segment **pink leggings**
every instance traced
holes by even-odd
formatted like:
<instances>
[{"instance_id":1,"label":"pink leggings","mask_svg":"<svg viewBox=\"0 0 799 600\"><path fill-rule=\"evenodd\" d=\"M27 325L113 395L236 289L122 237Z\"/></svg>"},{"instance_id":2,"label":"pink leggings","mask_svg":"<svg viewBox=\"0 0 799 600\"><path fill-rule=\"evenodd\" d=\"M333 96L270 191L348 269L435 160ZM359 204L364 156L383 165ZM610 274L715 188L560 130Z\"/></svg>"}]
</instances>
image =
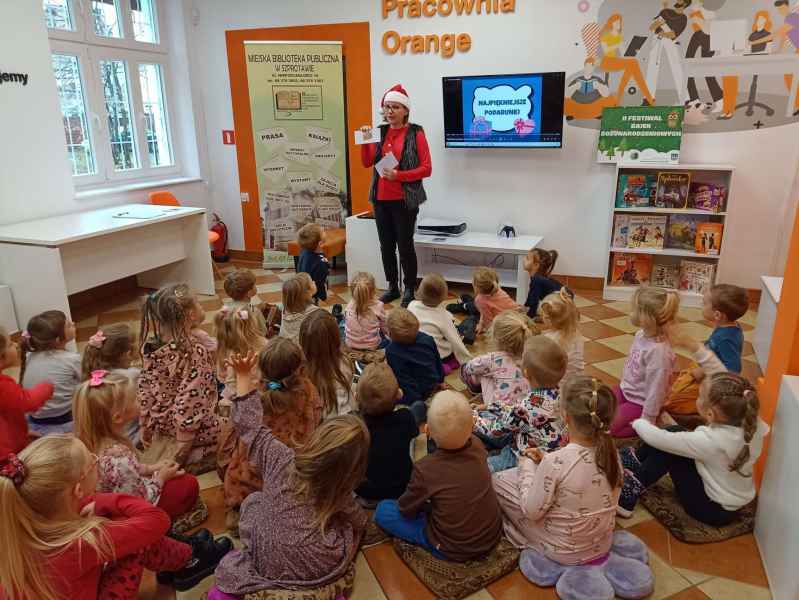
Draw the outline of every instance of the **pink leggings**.
<instances>
[{"instance_id":1,"label":"pink leggings","mask_svg":"<svg viewBox=\"0 0 799 600\"><path fill-rule=\"evenodd\" d=\"M643 406L629 401L625 397L619 385L613 386L613 392L617 400L617 409L616 416L610 428L611 435L616 438L629 438L637 435L631 424L635 419L641 418Z\"/></svg>"},{"instance_id":2,"label":"pink leggings","mask_svg":"<svg viewBox=\"0 0 799 600\"><path fill-rule=\"evenodd\" d=\"M177 571L185 565L192 555L192 548L187 544L179 542L168 537L164 537L158 542L133 554L123 557L107 566L101 577L98 589L97 600L136 600L144 569L155 571Z\"/></svg>"},{"instance_id":3,"label":"pink leggings","mask_svg":"<svg viewBox=\"0 0 799 600\"><path fill-rule=\"evenodd\" d=\"M442 363L445 376L447 376L451 373L456 370L461 366L454 354L452 354L442 360Z\"/></svg>"}]
</instances>

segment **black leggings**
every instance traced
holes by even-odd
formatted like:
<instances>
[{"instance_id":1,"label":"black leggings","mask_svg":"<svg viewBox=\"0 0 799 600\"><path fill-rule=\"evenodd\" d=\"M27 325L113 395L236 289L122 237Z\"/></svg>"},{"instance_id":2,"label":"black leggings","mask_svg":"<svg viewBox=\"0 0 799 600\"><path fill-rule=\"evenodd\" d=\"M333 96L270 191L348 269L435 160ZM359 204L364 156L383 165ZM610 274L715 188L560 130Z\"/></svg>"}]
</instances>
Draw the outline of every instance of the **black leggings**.
<instances>
[{"instance_id":1,"label":"black leggings","mask_svg":"<svg viewBox=\"0 0 799 600\"><path fill-rule=\"evenodd\" d=\"M374 211L383 265L386 278L390 287L398 287L399 278L396 252L399 251L399 259L403 272L403 282L406 289L415 290L417 275L417 260L413 238L414 234L418 209L412 211L407 209L404 201L388 201L374 200Z\"/></svg>"},{"instance_id":2,"label":"black leggings","mask_svg":"<svg viewBox=\"0 0 799 600\"><path fill-rule=\"evenodd\" d=\"M706 524L719 527L730 523L737 517L737 511L728 511L707 496L702 479L697 470L695 460L679 456L643 444L635 453L642 464L639 474L639 479L645 488L651 486L668 473L672 479L677 496L682 506L690 516Z\"/></svg>"},{"instance_id":3,"label":"black leggings","mask_svg":"<svg viewBox=\"0 0 799 600\"><path fill-rule=\"evenodd\" d=\"M713 57L714 53L710 47L710 36L701 30L695 32L690 39L686 53L686 58L694 58L699 51L703 58ZM723 91L715 77L707 76L705 80L714 103L723 98ZM699 100L699 95L694 77L688 78L687 86L690 100Z\"/></svg>"}]
</instances>

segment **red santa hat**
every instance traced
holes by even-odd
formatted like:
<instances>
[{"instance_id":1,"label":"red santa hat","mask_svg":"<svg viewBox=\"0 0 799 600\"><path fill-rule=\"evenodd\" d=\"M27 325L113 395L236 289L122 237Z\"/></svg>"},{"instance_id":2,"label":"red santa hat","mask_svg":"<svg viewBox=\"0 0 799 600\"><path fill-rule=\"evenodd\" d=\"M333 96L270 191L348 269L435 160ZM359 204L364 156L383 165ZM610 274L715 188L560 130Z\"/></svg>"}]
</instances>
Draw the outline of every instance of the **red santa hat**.
<instances>
[{"instance_id":1,"label":"red santa hat","mask_svg":"<svg viewBox=\"0 0 799 600\"><path fill-rule=\"evenodd\" d=\"M410 100L408 94L401 84L397 84L388 90L384 95L381 101L381 109L383 108L386 102L392 102L403 105L406 109L410 109Z\"/></svg>"}]
</instances>

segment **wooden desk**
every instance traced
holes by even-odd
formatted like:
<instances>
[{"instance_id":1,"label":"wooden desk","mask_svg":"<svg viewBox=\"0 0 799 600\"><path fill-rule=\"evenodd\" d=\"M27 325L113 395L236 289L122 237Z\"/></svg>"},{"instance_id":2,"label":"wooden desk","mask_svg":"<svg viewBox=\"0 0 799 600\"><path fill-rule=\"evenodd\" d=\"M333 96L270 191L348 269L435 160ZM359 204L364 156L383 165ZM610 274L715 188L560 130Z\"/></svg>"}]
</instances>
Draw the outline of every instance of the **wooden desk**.
<instances>
[{"instance_id":1,"label":"wooden desk","mask_svg":"<svg viewBox=\"0 0 799 600\"><path fill-rule=\"evenodd\" d=\"M31 317L45 310L56 309L64 312L71 318L67 295L136 274L141 287L155 288L174 283L187 283L196 293L212 295L215 291L204 208L174 207L132 204L0 226L0 282L11 287L18 320L23 329Z\"/></svg>"}]
</instances>

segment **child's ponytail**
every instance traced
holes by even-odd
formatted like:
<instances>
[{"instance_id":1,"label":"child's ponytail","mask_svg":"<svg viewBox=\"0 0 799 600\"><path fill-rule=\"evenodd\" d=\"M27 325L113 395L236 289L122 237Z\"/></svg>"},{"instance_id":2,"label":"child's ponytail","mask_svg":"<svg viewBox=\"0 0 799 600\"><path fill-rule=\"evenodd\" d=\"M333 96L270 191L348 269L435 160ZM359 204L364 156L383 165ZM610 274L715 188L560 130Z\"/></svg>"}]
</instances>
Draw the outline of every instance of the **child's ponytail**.
<instances>
[{"instance_id":1,"label":"child's ponytail","mask_svg":"<svg viewBox=\"0 0 799 600\"><path fill-rule=\"evenodd\" d=\"M744 445L735 459L728 467L731 472L735 472L748 478L751 474L741 473L741 467L748 462L751 456L750 451L750 443L757 430L760 405L758 395L749 381L737 374L728 372L714 374L710 381L710 387L708 395L708 401L711 407L719 413L719 417L729 425L741 427L743 431Z\"/></svg>"},{"instance_id":2,"label":"child's ponytail","mask_svg":"<svg viewBox=\"0 0 799 600\"><path fill-rule=\"evenodd\" d=\"M568 288L564 286L558 292L554 292L545 297L540 304L540 311L545 323L554 330L558 332L562 341L568 343L577 335L580 316L576 305Z\"/></svg>"},{"instance_id":3,"label":"child's ponytail","mask_svg":"<svg viewBox=\"0 0 799 600\"><path fill-rule=\"evenodd\" d=\"M189 333L186 326L189 312L194 306L197 298L186 284L178 284L164 287L155 292L148 295L143 306L139 341L142 346L142 354L148 354L156 350L163 344L162 335L164 331L172 336L175 344L182 349L188 345L188 337Z\"/></svg>"},{"instance_id":4,"label":"child's ponytail","mask_svg":"<svg viewBox=\"0 0 799 600\"><path fill-rule=\"evenodd\" d=\"M20 351L20 369L19 382L22 383L26 368L28 353L41 351L52 350L58 347L58 341L66 339L66 331L67 317L62 311L54 310L49 310L34 316L29 320L26 330L21 334Z\"/></svg>"},{"instance_id":5,"label":"child's ponytail","mask_svg":"<svg viewBox=\"0 0 799 600\"><path fill-rule=\"evenodd\" d=\"M354 277L350 285L351 294L355 304L356 315L359 317L366 315L373 300L376 292L376 283L373 275L365 272L358 272Z\"/></svg>"},{"instance_id":6,"label":"child's ponytail","mask_svg":"<svg viewBox=\"0 0 799 600\"><path fill-rule=\"evenodd\" d=\"M623 484L623 473L614 441L610 433L610 426L616 414L617 400L611 389L598 380L587 376L573 376L566 381L563 391L564 410L571 420L573 426L582 434L596 440L595 455L596 465L604 473L611 487L615 490Z\"/></svg>"},{"instance_id":7,"label":"child's ponytail","mask_svg":"<svg viewBox=\"0 0 799 600\"><path fill-rule=\"evenodd\" d=\"M539 333L537 329L527 317L515 310L510 309L502 312L495 318L492 324L492 337L497 350L505 352L520 362L524 351L525 344L530 337Z\"/></svg>"},{"instance_id":8,"label":"child's ponytail","mask_svg":"<svg viewBox=\"0 0 799 600\"><path fill-rule=\"evenodd\" d=\"M539 260L539 267L538 274L548 278L553 271L559 255L556 250L546 250L537 248L533 250Z\"/></svg>"},{"instance_id":9,"label":"child's ponytail","mask_svg":"<svg viewBox=\"0 0 799 600\"><path fill-rule=\"evenodd\" d=\"M129 360L125 359L131 355L135 344L130 328L126 323L119 323L103 327L90 337L84 350L81 368L83 381L87 380L92 372L98 370L111 370L119 368L125 368L129 367Z\"/></svg>"},{"instance_id":10,"label":"child's ponytail","mask_svg":"<svg viewBox=\"0 0 799 600\"><path fill-rule=\"evenodd\" d=\"M305 376L304 365L305 361L303 353L300 347L290 339L278 337L269 340L265 349L260 353L258 363L262 378L262 403L265 414L278 415L291 411L297 404L298 395L302 393L303 383Z\"/></svg>"}]
</instances>

